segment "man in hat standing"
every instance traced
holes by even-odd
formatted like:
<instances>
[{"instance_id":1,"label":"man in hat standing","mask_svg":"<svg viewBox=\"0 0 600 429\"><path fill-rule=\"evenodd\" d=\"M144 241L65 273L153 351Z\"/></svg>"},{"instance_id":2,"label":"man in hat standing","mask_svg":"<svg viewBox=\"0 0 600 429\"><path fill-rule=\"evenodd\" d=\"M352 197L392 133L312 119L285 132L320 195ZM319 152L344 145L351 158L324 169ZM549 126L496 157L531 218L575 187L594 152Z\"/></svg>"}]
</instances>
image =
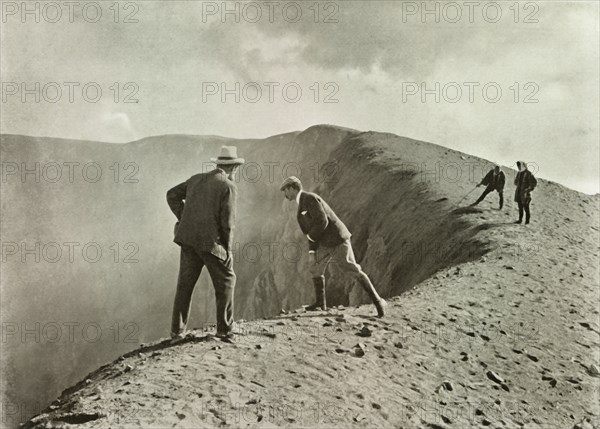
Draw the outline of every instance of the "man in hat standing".
<instances>
[{"instance_id":1,"label":"man in hat standing","mask_svg":"<svg viewBox=\"0 0 600 429\"><path fill-rule=\"evenodd\" d=\"M471 206L475 206L482 202L485 197L491 192L495 190L499 193L499 210L501 210L503 206L503 191L505 183L505 175L497 164L493 169L489 171L479 184L477 184L477 187L484 185L486 185L486 188L478 199L478 200L471 204Z\"/></svg>"},{"instance_id":2,"label":"man in hat standing","mask_svg":"<svg viewBox=\"0 0 600 429\"><path fill-rule=\"evenodd\" d=\"M525 224L530 224L530 213L531 193L537 185L537 180L534 176L528 169L526 163L522 161L517 161L516 166L517 164L518 171L515 178L514 183L516 187L514 201L517 202L519 211L519 219L514 223L521 224L523 220L523 215L525 211Z\"/></svg>"},{"instance_id":3,"label":"man in hat standing","mask_svg":"<svg viewBox=\"0 0 600 429\"><path fill-rule=\"evenodd\" d=\"M307 237L309 245L309 257L310 271L314 284L316 299L315 303L306 307L309 312L319 309L326 310L325 285L325 279L324 275L329 262L337 263L340 268L354 277L368 294L376 308L379 318L384 316L386 303L378 294L366 273L362 271L361 266L357 264L355 258L350 240L351 234L347 228L323 199L316 194L303 191L301 181L294 175L284 180L280 188L288 201L295 201L298 205L297 217L301 230Z\"/></svg>"},{"instance_id":4,"label":"man in hat standing","mask_svg":"<svg viewBox=\"0 0 600 429\"><path fill-rule=\"evenodd\" d=\"M216 300L217 336L226 337L231 334L233 322L233 300L236 277L234 272L232 255L237 189L233 181L237 168L245 161L237 156L237 148L232 146L223 146L219 157L210 161L217 163L216 169L209 172L195 175L186 181L174 187L167 192L167 201L176 218L174 242L181 246L180 267L172 315L171 338L180 338L184 336L189 315L193 290L202 270L206 266L213 282Z\"/></svg>"}]
</instances>

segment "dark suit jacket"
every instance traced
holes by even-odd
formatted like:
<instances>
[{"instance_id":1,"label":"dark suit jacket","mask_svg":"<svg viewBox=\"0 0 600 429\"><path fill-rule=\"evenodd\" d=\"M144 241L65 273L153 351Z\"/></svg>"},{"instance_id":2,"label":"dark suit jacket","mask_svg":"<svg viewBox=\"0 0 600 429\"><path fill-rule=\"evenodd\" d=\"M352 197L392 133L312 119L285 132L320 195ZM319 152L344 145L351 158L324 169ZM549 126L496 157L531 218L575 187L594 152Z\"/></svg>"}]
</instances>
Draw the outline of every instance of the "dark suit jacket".
<instances>
[{"instance_id":1,"label":"dark suit jacket","mask_svg":"<svg viewBox=\"0 0 600 429\"><path fill-rule=\"evenodd\" d=\"M179 226L176 228L174 242L180 245L188 245L193 247L198 251L209 252L222 260L227 259L227 252L233 250L233 236L237 190L235 184L229 180L223 170L217 169L209 172L195 175L186 181L167 191L167 201L171 209L179 221Z\"/></svg>"},{"instance_id":2,"label":"dark suit jacket","mask_svg":"<svg viewBox=\"0 0 600 429\"><path fill-rule=\"evenodd\" d=\"M347 228L323 199L317 195L313 193L303 191L300 195L297 217L300 227L304 234L309 236L309 250L316 250L321 245L328 247L334 247L342 243L346 240L350 239L351 234Z\"/></svg>"},{"instance_id":3,"label":"dark suit jacket","mask_svg":"<svg viewBox=\"0 0 600 429\"><path fill-rule=\"evenodd\" d=\"M499 171L498 175L494 175L494 170L490 170L480 183L483 185L485 185L490 188L499 191L497 192L502 192L504 188L505 184L505 176L503 172Z\"/></svg>"}]
</instances>

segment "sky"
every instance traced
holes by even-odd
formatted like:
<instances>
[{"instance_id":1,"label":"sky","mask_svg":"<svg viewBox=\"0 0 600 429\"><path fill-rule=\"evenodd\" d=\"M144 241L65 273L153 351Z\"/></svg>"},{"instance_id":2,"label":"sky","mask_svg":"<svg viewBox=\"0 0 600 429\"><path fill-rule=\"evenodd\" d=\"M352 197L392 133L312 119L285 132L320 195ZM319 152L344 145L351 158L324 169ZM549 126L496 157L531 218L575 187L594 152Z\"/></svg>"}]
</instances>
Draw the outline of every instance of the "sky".
<instances>
[{"instance_id":1,"label":"sky","mask_svg":"<svg viewBox=\"0 0 600 429\"><path fill-rule=\"evenodd\" d=\"M333 124L365 131L388 132L446 146L513 168L517 159L535 165L537 175L586 193L600 192L599 95L599 3L595 1L492 2L410 1L250 1L111 1L67 1L2 1L0 43L2 92L0 132L123 143L154 135L173 134L219 135L240 138L258 138L307 128L316 124Z\"/></svg>"}]
</instances>

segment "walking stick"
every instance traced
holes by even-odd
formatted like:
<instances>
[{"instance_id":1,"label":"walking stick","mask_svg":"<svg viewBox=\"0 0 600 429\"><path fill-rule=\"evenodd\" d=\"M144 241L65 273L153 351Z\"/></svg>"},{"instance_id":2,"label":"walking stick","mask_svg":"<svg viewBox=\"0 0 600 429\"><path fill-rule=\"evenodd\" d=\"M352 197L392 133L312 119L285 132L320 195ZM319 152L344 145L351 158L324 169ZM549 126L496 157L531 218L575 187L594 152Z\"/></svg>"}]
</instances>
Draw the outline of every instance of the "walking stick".
<instances>
[{"instance_id":1,"label":"walking stick","mask_svg":"<svg viewBox=\"0 0 600 429\"><path fill-rule=\"evenodd\" d=\"M460 205L461 202L476 189L477 189L478 186L477 185L465 195L461 198L461 199L456 205L456 206Z\"/></svg>"}]
</instances>

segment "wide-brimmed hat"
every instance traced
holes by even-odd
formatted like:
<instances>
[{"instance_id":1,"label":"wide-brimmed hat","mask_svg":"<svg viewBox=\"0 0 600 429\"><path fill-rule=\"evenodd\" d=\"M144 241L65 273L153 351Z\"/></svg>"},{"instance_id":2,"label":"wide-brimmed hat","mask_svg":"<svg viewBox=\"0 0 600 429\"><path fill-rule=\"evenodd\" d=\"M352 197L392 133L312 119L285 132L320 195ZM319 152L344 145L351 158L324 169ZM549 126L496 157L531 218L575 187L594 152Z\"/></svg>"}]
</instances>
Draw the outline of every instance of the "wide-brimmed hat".
<instances>
[{"instance_id":1,"label":"wide-brimmed hat","mask_svg":"<svg viewBox=\"0 0 600 429\"><path fill-rule=\"evenodd\" d=\"M244 164L245 160L242 158L238 158L237 153L237 147L233 146L222 146L220 155L216 158L211 158L211 162L221 165Z\"/></svg>"}]
</instances>

